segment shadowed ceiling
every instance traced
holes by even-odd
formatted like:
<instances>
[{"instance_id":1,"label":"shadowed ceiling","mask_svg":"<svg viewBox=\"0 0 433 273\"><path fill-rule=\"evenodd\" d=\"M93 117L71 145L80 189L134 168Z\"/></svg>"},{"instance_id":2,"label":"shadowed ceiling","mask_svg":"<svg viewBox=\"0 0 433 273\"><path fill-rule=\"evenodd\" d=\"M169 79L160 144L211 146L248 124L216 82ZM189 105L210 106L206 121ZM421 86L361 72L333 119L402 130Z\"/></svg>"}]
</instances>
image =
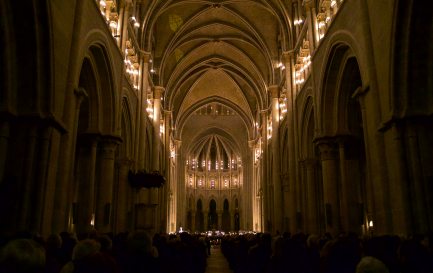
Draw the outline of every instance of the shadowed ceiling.
<instances>
[{"instance_id":1,"label":"shadowed ceiling","mask_svg":"<svg viewBox=\"0 0 433 273\"><path fill-rule=\"evenodd\" d=\"M266 87L280 83L281 73L279 66L282 51L287 50L290 40L290 22L287 15L288 1L268 1L260 0L254 1L238 0L226 1L222 0L206 1L197 0L183 1L157 1L143 1L141 10L145 12L142 33L142 47L145 51L152 52L153 84L165 87L163 108L172 112L174 137L182 141L182 145L190 153L200 153L198 144L211 137L225 140L239 155L248 152L248 140L255 139L254 126L261 111L269 108L269 97Z\"/></svg>"}]
</instances>

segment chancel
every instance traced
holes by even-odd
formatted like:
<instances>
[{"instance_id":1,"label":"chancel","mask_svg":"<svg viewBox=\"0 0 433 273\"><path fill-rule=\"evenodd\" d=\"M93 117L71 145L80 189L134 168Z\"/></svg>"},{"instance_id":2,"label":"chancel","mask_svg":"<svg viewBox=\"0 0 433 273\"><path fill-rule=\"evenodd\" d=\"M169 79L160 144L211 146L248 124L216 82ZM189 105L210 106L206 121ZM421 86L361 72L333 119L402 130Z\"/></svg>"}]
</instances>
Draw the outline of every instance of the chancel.
<instances>
[{"instance_id":1,"label":"chancel","mask_svg":"<svg viewBox=\"0 0 433 273\"><path fill-rule=\"evenodd\" d=\"M311 235L322 252L325 242L343 238L381 238L392 235L397 246L412 242L431 255L433 238L433 12L423 1L331 0L164 0L111 0L17 1L0 1L0 179L0 247L19 237L44 242L53 235L75 237L82 248L98 250L88 241L107 234L112 241L118 235L143 242L150 240L173 241L206 242L224 252L230 268L241 273L233 249L246 240L252 248L245 255L261 253L267 244L276 251L278 239L307 242ZM279 272L275 260L273 266L255 264L244 272ZM376 254L391 272L406 267L398 261L394 263ZM149 262L152 272L181 272L181 267L159 269L160 263ZM364 243L364 256L374 256L371 245ZM196 269L205 271L206 251ZM150 250L145 254L156 259L158 255ZM33 243L21 242L21 246L34 247ZM345 272L355 272L355 267L347 267ZM140 266L137 260L128 264Z\"/></svg>"}]
</instances>

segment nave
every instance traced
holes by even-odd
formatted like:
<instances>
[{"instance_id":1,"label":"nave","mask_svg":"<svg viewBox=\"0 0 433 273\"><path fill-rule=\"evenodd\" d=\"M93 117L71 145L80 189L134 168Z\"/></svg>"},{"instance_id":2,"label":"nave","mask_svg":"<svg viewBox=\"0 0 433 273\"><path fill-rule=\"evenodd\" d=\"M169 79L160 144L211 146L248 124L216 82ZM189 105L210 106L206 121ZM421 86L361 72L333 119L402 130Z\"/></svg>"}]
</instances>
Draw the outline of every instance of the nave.
<instances>
[{"instance_id":1,"label":"nave","mask_svg":"<svg viewBox=\"0 0 433 273\"><path fill-rule=\"evenodd\" d=\"M205 273L233 273L233 272L230 268L228 263L221 250L220 246L216 246L211 248L211 254L207 259L207 264Z\"/></svg>"}]
</instances>

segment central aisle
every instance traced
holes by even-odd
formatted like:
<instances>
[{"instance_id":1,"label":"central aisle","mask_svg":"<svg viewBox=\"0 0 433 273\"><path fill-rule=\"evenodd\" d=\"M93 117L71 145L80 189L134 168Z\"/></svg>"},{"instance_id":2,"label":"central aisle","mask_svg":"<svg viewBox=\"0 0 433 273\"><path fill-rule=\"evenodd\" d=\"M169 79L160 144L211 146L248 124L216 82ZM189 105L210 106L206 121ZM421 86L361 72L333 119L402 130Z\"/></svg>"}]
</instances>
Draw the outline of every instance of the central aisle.
<instances>
[{"instance_id":1,"label":"central aisle","mask_svg":"<svg viewBox=\"0 0 433 273\"><path fill-rule=\"evenodd\" d=\"M229 265L227 261L221 251L220 246L216 246L218 247L212 247L211 250L211 254L207 259L207 265L206 272L204 273L233 273L233 272L229 267Z\"/></svg>"}]
</instances>

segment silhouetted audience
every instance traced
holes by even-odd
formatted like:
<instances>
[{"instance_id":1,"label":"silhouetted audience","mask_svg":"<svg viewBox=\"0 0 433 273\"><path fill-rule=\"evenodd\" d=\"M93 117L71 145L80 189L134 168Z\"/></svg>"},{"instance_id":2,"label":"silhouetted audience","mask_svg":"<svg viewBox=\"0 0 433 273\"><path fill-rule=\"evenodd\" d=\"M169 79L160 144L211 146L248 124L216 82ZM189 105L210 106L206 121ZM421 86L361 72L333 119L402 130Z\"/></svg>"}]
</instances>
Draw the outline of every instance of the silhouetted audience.
<instances>
[{"instance_id":1,"label":"silhouetted audience","mask_svg":"<svg viewBox=\"0 0 433 273\"><path fill-rule=\"evenodd\" d=\"M1 249L0 254L0 273L43 273L45 266L45 251L43 247L35 241L31 239L17 239L10 241Z\"/></svg>"},{"instance_id":2,"label":"silhouetted audience","mask_svg":"<svg viewBox=\"0 0 433 273\"><path fill-rule=\"evenodd\" d=\"M209 255L208 248L210 241L220 243L221 250L234 273L433 273L433 253L430 237L417 235L407 238L389 235L361 238L354 234L342 234L334 239L328 233L322 236L299 233L292 235L286 232L272 237L267 233L250 233L208 237L204 235L183 233L177 234L156 234L152 237L143 230L130 233L121 233L114 236L110 234L102 234L94 232L80 235L81 241L77 240L74 234L65 232L48 236L45 241L41 236L27 232L21 232L11 237L2 237L0 253L0 273L155 273L204 273L206 269L206 261Z\"/></svg>"}]
</instances>

